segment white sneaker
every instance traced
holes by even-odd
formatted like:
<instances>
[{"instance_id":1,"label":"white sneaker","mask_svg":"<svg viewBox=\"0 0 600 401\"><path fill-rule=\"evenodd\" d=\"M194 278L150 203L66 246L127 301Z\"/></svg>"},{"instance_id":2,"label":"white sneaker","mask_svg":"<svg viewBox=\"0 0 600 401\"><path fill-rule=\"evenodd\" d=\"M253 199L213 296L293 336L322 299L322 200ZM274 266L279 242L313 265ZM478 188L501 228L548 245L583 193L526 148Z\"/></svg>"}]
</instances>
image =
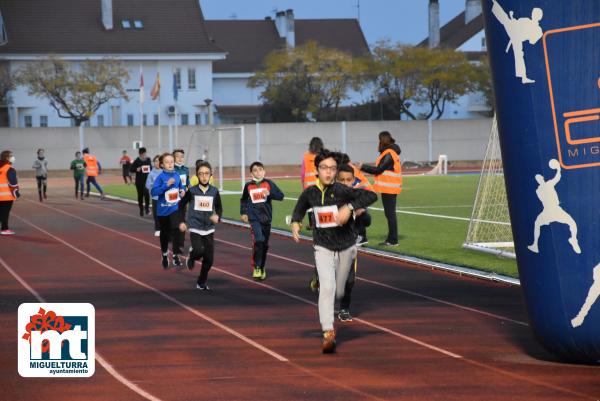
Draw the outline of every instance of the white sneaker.
<instances>
[{"instance_id":1,"label":"white sneaker","mask_svg":"<svg viewBox=\"0 0 600 401\"><path fill-rule=\"evenodd\" d=\"M15 232L9 229L5 230L0 231L0 235L14 235L15 233Z\"/></svg>"},{"instance_id":2,"label":"white sneaker","mask_svg":"<svg viewBox=\"0 0 600 401\"><path fill-rule=\"evenodd\" d=\"M160 231L158 230L154 232L154 236L157 237L161 236L160 235Z\"/></svg>"}]
</instances>

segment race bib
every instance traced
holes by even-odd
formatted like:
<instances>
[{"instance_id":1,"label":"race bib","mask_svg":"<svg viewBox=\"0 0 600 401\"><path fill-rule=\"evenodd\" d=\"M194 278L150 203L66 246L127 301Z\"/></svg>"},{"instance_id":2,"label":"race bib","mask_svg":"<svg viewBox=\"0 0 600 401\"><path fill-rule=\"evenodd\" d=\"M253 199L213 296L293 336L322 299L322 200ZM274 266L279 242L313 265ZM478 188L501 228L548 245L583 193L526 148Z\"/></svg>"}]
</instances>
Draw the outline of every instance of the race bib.
<instances>
[{"instance_id":1,"label":"race bib","mask_svg":"<svg viewBox=\"0 0 600 401\"><path fill-rule=\"evenodd\" d=\"M212 212L213 208L213 197L209 196L195 196L194 203L194 210L199 211Z\"/></svg>"},{"instance_id":2,"label":"race bib","mask_svg":"<svg viewBox=\"0 0 600 401\"><path fill-rule=\"evenodd\" d=\"M173 188L165 192L165 199L170 206L179 202L179 192L178 188Z\"/></svg>"},{"instance_id":3,"label":"race bib","mask_svg":"<svg viewBox=\"0 0 600 401\"><path fill-rule=\"evenodd\" d=\"M338 214L338 207L335 205L330 206L314 207L313 210L315 218L316 226L318 228L326 228L337 227L338 225L336 222Z\"/></svg>"},{"instance_id":4,"label":"race bib","mask_svg":"<svg viewBox=\"0 0 600 401\"><path fill-rule=\"evenodd\" d=\"M78 170L82 170L84 169L84 165L80 163L76 164L76 169Z\"/></svg>"},{"instance_id":5,"label":"race bib","mask_svg":"<svg viewBox=\"0 0 600 401\"><path fill-rule=\"evenodd\" d=\"M258 189L253 189L249 191L250 196L252 203L256 204L257 203L262 203L266 202L267 198L266 191L264 188L256 188Z\"/></svg>"},{"instance_id":6,"label":"race bib","mask_svg":"<svg viewBox=\"0 0 600 401\"><path fill-rule=\"evenodd\" d=\"M180 174L180 179L183 186L186 186L187 184L187 175L183 174L181 176Z\"/></svg>"},{"instance_id":7,"label":"race bib","mask_svg":"<svg viewBox=\"0 0 600 401\"><path fill-rule=\"evenodd\" d=\"M148 165L144 165L142 166L141 167L141 172L144 173L150 173L151 167Z\"/></svg>"}]
</instances>

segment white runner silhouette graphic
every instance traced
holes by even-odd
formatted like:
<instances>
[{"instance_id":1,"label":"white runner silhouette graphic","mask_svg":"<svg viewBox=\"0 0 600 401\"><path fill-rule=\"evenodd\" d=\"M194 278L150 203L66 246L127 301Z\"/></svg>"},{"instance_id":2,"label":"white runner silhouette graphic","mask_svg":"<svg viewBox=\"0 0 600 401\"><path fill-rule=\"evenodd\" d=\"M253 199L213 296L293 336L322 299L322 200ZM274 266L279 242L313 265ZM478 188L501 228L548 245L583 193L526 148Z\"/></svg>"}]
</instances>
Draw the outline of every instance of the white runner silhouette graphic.
<instances>
[{"instance_id":1,"label":"white runner silhouette graphic","mask_svg":"<svg viewBox=\"0 0 600 401\"><path fill-rule=\"evenodd\" d=\"M594 267L593 272L593 283L589 291L585 301L582 307L577 316L572 319L571 323L574 328L581 326L583 324L584 320L592 306L600 295L600 263Z\"/></svg>"},{"instance_id":2,"label":"white runner silhouette graphic","mask_svg":"<svg viewBox=\"0 0 600 401\"><path fill-rule=\"evenodd\" d=\"M543 35L539 22L543 16L543 10L537 7L532 9L531 18L523 18L515 19L511 10L508 15L496 0L493 0L492 13L504 27L509 37L509 42L506 48L507 53L512 46L515 65L515 76L521 78L522 84L534 83L535 81L527 77L526 68L524 57L523 42L527 41L533 46Z\"/></svg>"},{"instance_id":3,"label":"white runner silhouette graphic","mask_svg":"<svg viewBox=\"0 0 600 401\"><path fill-rule=\"evenodd\" d=\"M573 218L565 211L560 206L560 201L557 193L555 187L561 178L561 168L559 162L555 159L551 159L549 162L549 168L556 170L556 176L546 182L541 174L536 174L535 178L539 185L536 190L536 194L540 200L543 206L543 210L537 217L535 221L534 232L534 241L532 245L528 246L528 249L533 252L538 253L538 242L541 227L553 223L560 223L568 225L572 236L568 240L574 251L579 254L581 253L577 238L577 225Z\"/></svg>"}]
</instances>

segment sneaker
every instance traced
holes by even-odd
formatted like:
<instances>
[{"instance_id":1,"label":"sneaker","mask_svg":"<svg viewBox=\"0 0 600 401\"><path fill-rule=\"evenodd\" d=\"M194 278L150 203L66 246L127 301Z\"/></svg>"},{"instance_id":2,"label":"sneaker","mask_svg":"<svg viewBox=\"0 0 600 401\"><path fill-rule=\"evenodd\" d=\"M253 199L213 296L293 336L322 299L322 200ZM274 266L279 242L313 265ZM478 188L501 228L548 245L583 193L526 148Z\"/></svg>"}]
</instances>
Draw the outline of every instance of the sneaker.
<instances>
[{"instance_id":1,"label":"sneaker","mask_svg":"<svg viewBox=\"0 0 600 401\"><path fill-rule=\"evenodd\" d=\"M0 235L14 235L15 233L15 232L9 229L5 230L0 231Z\"/></svg>"},{"instance_id":2,"label":"sneaker","mask_svg":"<svg viewBox=\"0 0 600 401\"><path fill-rule=\"evenodd\" d=\"M323 354L334 353L336 348L335 331L333 330L329 330L323 332L322 346L321 346Z\"/></svg>"},{"instance_id":3,"label":"sneaker","mask_svg":"<svg viewBox=\"0 0 600 401\"><path fill-rule=\"evenodd\" d=\"M156 237L160 237L160 230L156 230L154 233L155 238Z\"/></svg>"},{"instance_id":4,"label":"sneaker","mask_svg":"<svg viewBox=\"0 0 600 401\"><path fill-rule=\"evenodd\" d=\"M366 237L358 236L356 243L357 246L361 246L367 244L368 244L368 239Z\"/></svg>"},{"instance_id":5,"label":"sneaker","mask_svg":"<svg viewBox=\"0 0 600 401\"><path fill-rule=\"evenodd\" d=\"M309 289L314 293L318 293L320 288L320 285L318 275L314 274L309 284Z\"/></svg>"},{"instance_id":6,"label":"sneaker","mask_svg":"<svg viewBox=\"0 0 600 401\"><path fill-rule=\"evenodd\" d=\"M188 257L186 262L186 266L188 270L192 270L193 269L195 264L194 260L190 257Z\"/></svg>"},{"instance_id":7,"label":"sneaker","mask_svg":"<svg viewBox=\"0 0 600 401\"><path fill-rule=\"evenodd\" d=\"M255 266L253 270L252 277L252 278L256 280L261 279L262 274L261 269L259 266Z\"/></svg>"},{"instance_id":8,"label":"sneaker","mask_svg":"<svg viewBox=\"0 0 600 401\"><path fill-rule=\"evenodd\" d=\"M196 289L204 291L209 291L210 289L206 282L204 283L197 283Z\"/></svg>"},{"instance_id":9,"label":"sneaker","mask_svg":"<svg viewBox=\"0 0 600 401\"><path fill-rule=\"evenodd\" d=\"M261 268L260 269L261 274L260 276L260 280L265 280L267 276L266 269L267 268L263 267Z\"/></svg>"},{"instance_id":10,"label":"sneaker","mask_svg":"<svg viewBox=\"0 0 600 401\"><path fill-rule=\"evenodd\" d=\"M140 217L143 217L144 215L143 211L140 211L139 213Z\"/></svg>"},{"instance_id":11,"label":"sneaker","mask_svg":"<svg viewBox=\"0 0 600 401\"><path fill-rule=\"evenodd\" d=\"M88 193L86 193L85 196L87 198L89 198L90 194Z\"/></svg>"},{"instance_id":12,"label":"sneaker","mask_svg":"<svg viewBox=\"0 0 600 401\"><path fill-rule=\"evenodd\" d=\"M145 212L146 215L150 215L150 210L146 209Z\"/></svg>"},{"instance_id":13,"label":"sneaker","mask_svg":"<svg viewBox=\"0 0 600 401\"><path fill-rule=\"evenodd\" d=\"M168 254L163 254L162 257L162 265L163 269L168 269L169 265Z\"/></svg>"},{"instance_id":14,"label":"sneaker","mask_svg":"<svg viewBox=\"0 0 600 401\"><path fill-rule=\"evenodd\" d=\"M84 195L81 195L80 199L83 200L84 200Z\"/></svg>"},{"instance_id":15,"label":"sneaker","mask_svg":"<svg viewBox=\"0 0 600 401\"><path fill-rule=\"evenodd\" d=\"M47 195L44 191L43 198L46 199L47 199Z\"/></svg>"},{"instance_id":16,"label":"sneaker","mask_svg":"<svg viewBox=\"0 0 600 401\"><path fill-rule=\"evenodd\" d=\"M183 265L179 257L179 255L174 255L173 258L172 262L174 267L177 269L181 269L183 266Z\"/></svg>"},{"instance_id":17,"label":"sneaker","mask_svg":"<svg viewBox=\"0 0 600 401\"><path fill-rule=\"evenodd\" d=\"M377 245L382 246L398 246L398 245L397 241L396 243L392 243L387 241L385 241L380 243Z\"/></svg>"},{"instance_id":18,"label":"sneaker","mask_svg":"<svg viewBox=\"0 0 600 401\"><path fill-rule=\"evenodd\" d=\"M341 309L338 314L338 319L343 322L349 322L353 320L351 315L349 311L349 309Z\"/></svg>"},{"instance_id":19,"label":"sneaker","mask_svg":"<svg viewBox=\"0 0 600 401\"><path fill-rule=\"evenodd\" d=\"M105 200L106 198L104 193L101 193L100 198L100 200Z\"/></svg>"}]
</instances>

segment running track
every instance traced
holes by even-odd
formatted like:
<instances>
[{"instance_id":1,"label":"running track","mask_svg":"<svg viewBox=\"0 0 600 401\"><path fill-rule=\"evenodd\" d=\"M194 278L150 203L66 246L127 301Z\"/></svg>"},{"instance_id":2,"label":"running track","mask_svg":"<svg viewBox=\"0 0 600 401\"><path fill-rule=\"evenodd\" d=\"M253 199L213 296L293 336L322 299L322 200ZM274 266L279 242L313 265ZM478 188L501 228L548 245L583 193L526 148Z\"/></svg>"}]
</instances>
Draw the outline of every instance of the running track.
<instances>
[{"instance_id":1,"label":"running track","mask_svg":"<svg viewBox=\"0 0 600 401\"><path fill-rule=\"evenodd\" d=\"M0 311L4 334L0 340L0 399L5 400L259 400L484 400L600 400L600 367L560 364L537 345L527 324L519 288L452 275L363 255L359 258L359 278L353 294L353 323L338 324L338 353L322 356L315 295L306 289L313 263L310 243L294 244L290 239L273 235L268 263L268 279L262 284L249 279L249 234L243 229L226 225L218 226L215 265L209 276L210 292L195 291L196 271L164 272L160 266L160 252L149 219L136 217L137 206L91 198L82 202L69 198L66 190L42 204L25 199L19 200L10 219L17 236L0 238ZM91 302L96 308L96 374L90 379L24 379L17 374L17 307L22 302ZM23 198L34 199L31 190Z\"/></svg>"}]
</instances>

